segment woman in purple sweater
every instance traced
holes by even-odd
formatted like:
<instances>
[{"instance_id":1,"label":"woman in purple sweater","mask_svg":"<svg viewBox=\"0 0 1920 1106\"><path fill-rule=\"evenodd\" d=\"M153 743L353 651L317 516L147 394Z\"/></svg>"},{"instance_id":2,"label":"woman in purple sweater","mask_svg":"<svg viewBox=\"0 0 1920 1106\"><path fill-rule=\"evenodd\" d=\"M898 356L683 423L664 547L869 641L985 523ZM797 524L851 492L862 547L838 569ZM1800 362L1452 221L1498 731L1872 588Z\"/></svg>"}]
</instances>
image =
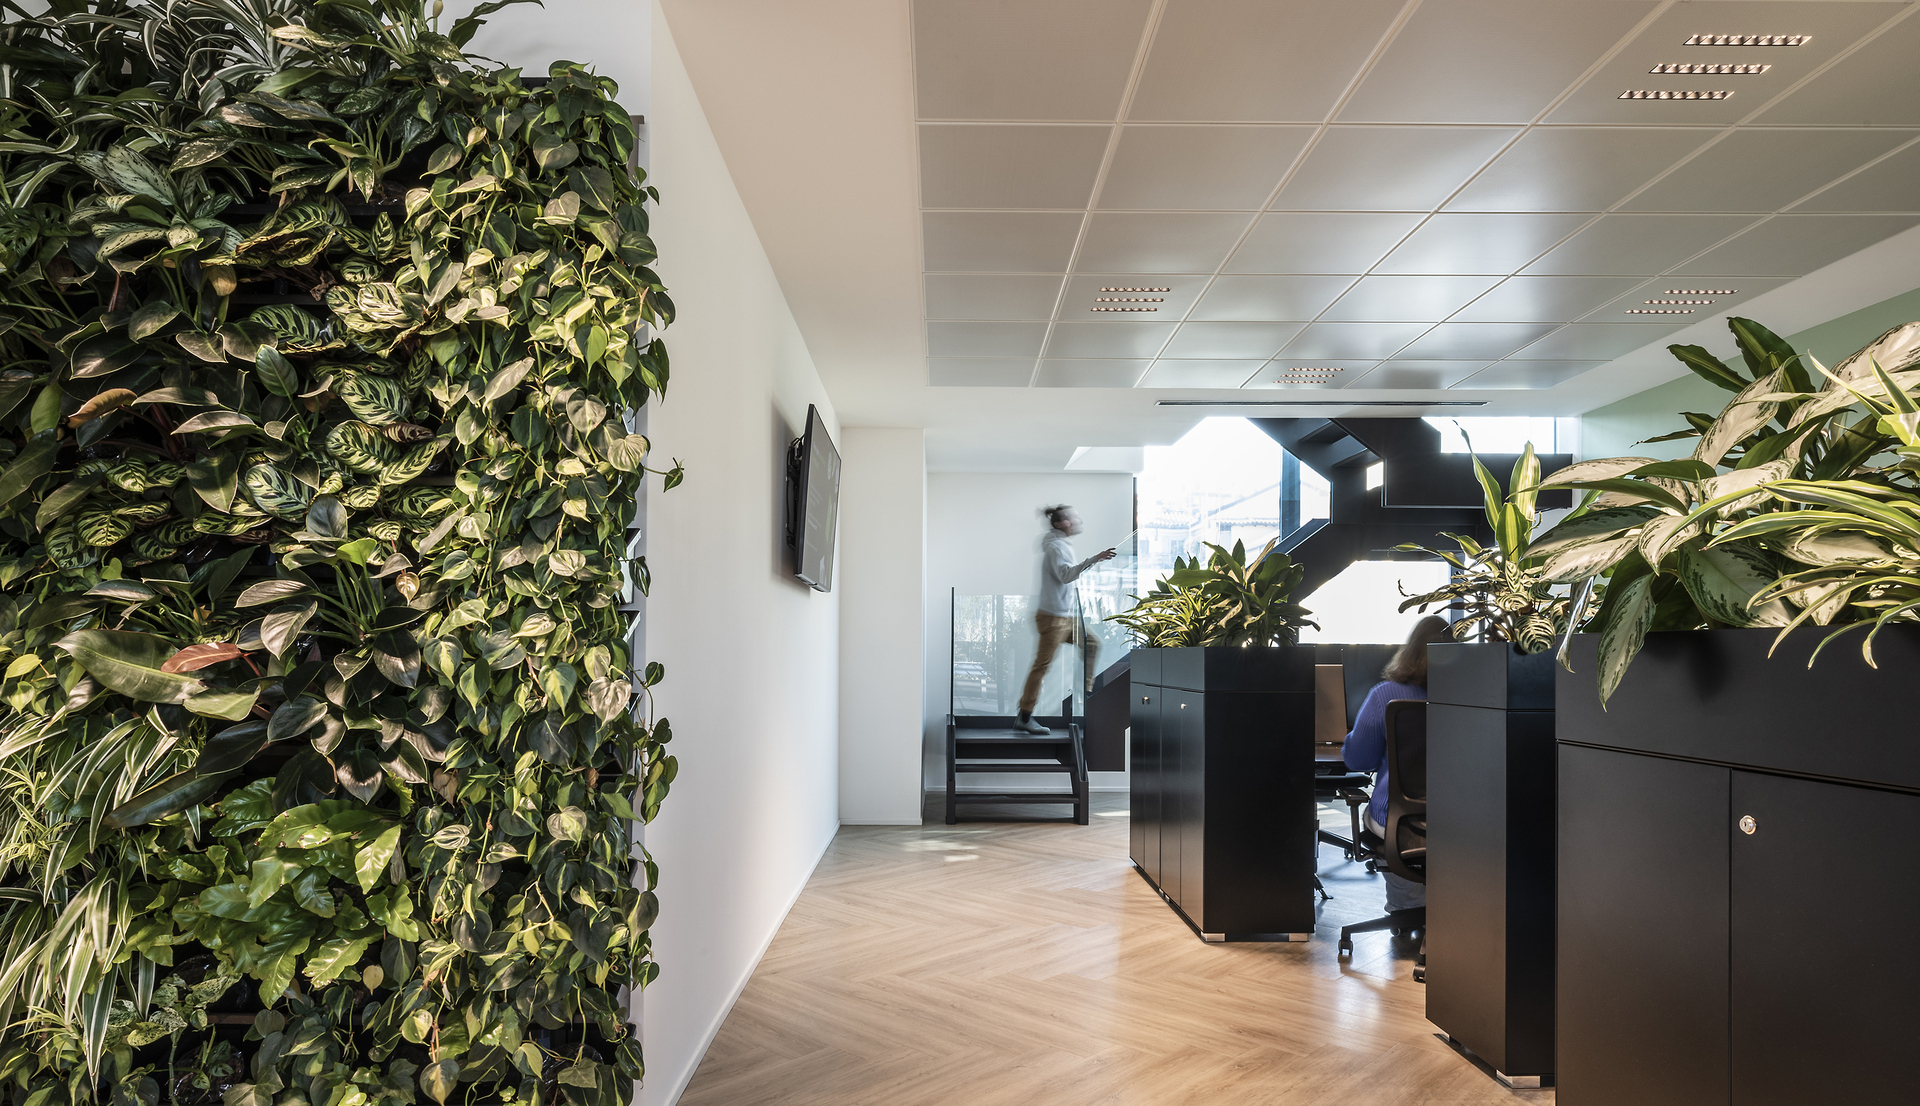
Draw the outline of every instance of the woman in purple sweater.
<instances>
[{"instance_id":1,"label":"woman in purple sweater","mask_svg":"<svg viewBox=\"0 0 1920 1106\"><path fill-rule=\"evenodd\" d=\"M1427 694L1427 644L1450 639L1450 624L1440 616L1422 618L1382 672L1381 681L1371 689L1359 709L1353 729L1347 736L1342 757L1350 771L1375 773L1375 783L1365 817L1367 829L1384 839L1388 796L1386 736L1384 726L1386 703L1396 699L1426 700ZM1385 872L1387 912L1391 913L1425 906L1425 886L1389 872Z\"/></svg>"}]
</instances>

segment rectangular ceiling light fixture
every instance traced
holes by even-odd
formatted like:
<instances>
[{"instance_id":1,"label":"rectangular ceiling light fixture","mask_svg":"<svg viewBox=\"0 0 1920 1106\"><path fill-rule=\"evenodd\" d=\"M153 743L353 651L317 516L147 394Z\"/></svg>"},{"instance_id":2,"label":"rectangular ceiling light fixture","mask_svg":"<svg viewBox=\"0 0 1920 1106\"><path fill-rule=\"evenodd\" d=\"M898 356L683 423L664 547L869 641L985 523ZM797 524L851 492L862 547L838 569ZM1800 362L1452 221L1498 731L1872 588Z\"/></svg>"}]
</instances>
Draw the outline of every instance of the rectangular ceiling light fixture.
<instances>
[{"instance_id":1,"label":"rectangular ceiling light fixture","mask_svg":"<svg viewBox=\"0 0 1920 1106\"><path fill-rule=\"evenodd\" d=\"M1712 64L1668 63L1655 66L1648 72L1654 74L1702 75L1756 75L1765 73L1771 68L1771 64Z\"/></svg>"},{"instance_id":2,"label":"rectangular ceiling light fixture","mask_svg":"<svg viewBox=\"0 0 1920 1106\"><path fill-rule=\"evenodd\" d=\"M1334 400L1312 401L1262 400L1196 400L1165 399L1156 401L1155 405L1163 407L1213 407L1236 406L1263 407L1477 407L1487 405L1489 401L1447 400Z\"/></svg>"},{"instance_id":3,"label":"rectangular ceiling light fixture","mask_svg":"<svg viewBox=\"0 0 1920 1106\"><path fill-rule=\"evenodd\" d=\"M1100 292L1165 292L1170 291L1170 287L1101 287Z\"/></svg>"},{"instance_id":4,"label":"rectangular ceiling light fixture","mask_svg":"<svg viewBox=\"0 0 1920 1106\"><path fill-rule=\"evenodd\" d=\"M1690 309L1627 309L1625 313L1642 314L1687 314L1694 312Z\"/></svg>"},{"instance_id":5,"label":"rectangular ceiling light fixture","mask_svg":"<svg viewBox=\"0 0 1920 1106\"><path fill-rule=\"evenodd\" d=\"M1798 46L1810 41L1812 35L1739 35L1692 35L1683 43L1688 46Z\"/></svg>"},{"instance_id":6,"label":"rectangular ceiling light fixture","mask_svg":"<svg viewBox=\"0 0 1920 1106\"><path fill-rule=\"evenodd\" d=\"M1097 306L1089 309L1095 312L1156 312L1160 308L1154 307L1129 306L1125 307L1105 307Z\"/></svg>"},{"instance_id":7,"label":"rectangular ceiling light fixture","mask_svg":"<svg viewBox=\"0 0 1920 1106\"><path fill-rule=\"evenodd\" d=\"M1651 305L1706 305L1711 304L1715 301L1708 299L1650 299L1642 302Z\"/></svg>"},{"instance_id":8,"label":"rectangular ceiling light fixture","mask_svg":"<svg viewBox=\"0 0 1920 1106\"><path fill-rule=\"evenodd\" d=\"M1715 296L1736 294L1739 290L1735 289L1707 290L1701 289L1667 289L1664 294L1669 295L1710 295Z\"/></svg>"},{"instance_id":9,"label":"rectangular ceiling light fixture","mask_svg":"<svg viewBox=\"0 0 1920 1106\"><path fill-rule=\"evenodd\" d=\"M1155 304L1164 302L1165 296L1097 296L1094 302L1098 304ZM1094 312L1156 312L1160 308L1149 306L1096 306L1089 309ZM1120 292L1125 293L1153 293L1170 291L1170 287L1103 287L1099 290L1104 293Z\"/></svg>"},{"instance_id":10,"label":"rectangular ceiling light fixture","mask_svg":"<svg viewBox=\"0 0 1920 1106\"><path fill-rule=\"evenodd\" d=\"M1625 100L1695 101L1724 100L1732 97L1735 93L1730 90L1628 90L1622 92L1618 98Z\"/></svg>"}]
</instances>

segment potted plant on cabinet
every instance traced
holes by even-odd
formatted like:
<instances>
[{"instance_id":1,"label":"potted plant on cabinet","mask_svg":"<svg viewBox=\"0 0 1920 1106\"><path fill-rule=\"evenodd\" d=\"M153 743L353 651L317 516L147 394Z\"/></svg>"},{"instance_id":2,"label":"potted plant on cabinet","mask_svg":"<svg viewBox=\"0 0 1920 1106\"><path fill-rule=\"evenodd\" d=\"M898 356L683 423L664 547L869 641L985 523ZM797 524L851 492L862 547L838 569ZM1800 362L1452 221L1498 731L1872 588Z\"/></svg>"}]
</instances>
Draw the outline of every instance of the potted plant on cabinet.
<instances>
[{"instance_id":1,"label":"potted plant on cabinet","mask_svg":"<svg viewBox=\"0 0 1920 1106\"><path fill-rule=\"evenodd\" d=\"M1920 627L1912 626L1920 552L1913 458L1920 449L1920 323L1895 329L1829 371L1752 321L1733 319L1744 367L1729 366L1694 346L1673 350L1697 372L1735 394L1718 417L1687 416L1697 449L1684 461L1625 458L1586 462L1548 478L1601 493L1594 512L1556 527L1536 544L1557 580L1607 573L1609 584L1591 633L1574 637L1557 684L1559 759L1558 1086L1584 1102L1890 1100L1904 1095L1909 1075L1897 1059L1919 971L1897 959L1843 980L1816 959L1781 954L1801 934L1835 916L1847 916L1850 942L1900 942L1916 896L1886 874L1883 857L1852 847L1855 826L1899 826L1920 818L1920 755L1906 738L1904 673L1920 664ZM1858 632L1864 651L1819 649L1838 635Z\"/></svg>"},{"instance_id":2,"label":"potted plant on cabinet","mask_svg":"<svg viewBox=\"0 0 1920 1106\"><path fill-rule=\"evenodd\" d=\"M1131 854L1139 871L1205 940L1305 940L1314 927L1315 820L1313 798L1314 649L1293 644L1310 613L1289 598L1304 573L1271 542L1251 559L1240 542L1230 550L1215 545L1205 565L1186 559L1133 609L1114 616L1142 642L1132 653L1130 765Z\"/></svg>"},{"instance_id":3,"label":"potted plant on cabinet","mask_svg":"<svg viewBox=\"0 0 1920 1106\"><path fill-rule=\"evenodd\" d=\"M628 829L657 810L674 776L667 723L635 717L634 702L661 674L629 651L622 570L647 443L622 420L667 383L666 350L640 328L669 322L673 309L652 271L644 188L628 168L636 134L609 81L565 62L538 81L468 58L461 48L497 0L445 28L415 0L244 5L62 0L6 22L0 81L0 167L10 202L0 216L0 760L0 1100L157 1106L515 1101L605 1106L624 1100L643 1068L625 997L652 979L653 864L637 887Z\"/></svg>"}]
</instances>

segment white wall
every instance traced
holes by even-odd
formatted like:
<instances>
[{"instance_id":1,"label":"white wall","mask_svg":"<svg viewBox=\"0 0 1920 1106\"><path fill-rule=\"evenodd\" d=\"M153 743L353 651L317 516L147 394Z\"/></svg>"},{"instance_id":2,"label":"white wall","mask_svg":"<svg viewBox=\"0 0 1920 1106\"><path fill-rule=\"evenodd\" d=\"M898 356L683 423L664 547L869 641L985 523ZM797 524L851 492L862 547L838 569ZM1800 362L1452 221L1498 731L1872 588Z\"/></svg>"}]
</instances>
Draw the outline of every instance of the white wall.
<instances>
[{"instance_id":1,"label":"white wall","mask_svg":"<svg viewBox=\"0 0 1920 1106\"><path fill-rule=\"evenodd\" d=\"M921 754L926 513L925 431L918 429L849 427L842 443L841 511L835 589L841 592L839 777L841 823L920 825L922 816Z\"/></svg>"},{"instance_id":2,"label":"white wall","mask_svg":"<svg viewBox=\"0 0 1920 1106\"><path fill-rule=\"evenodd\" d=\"M1029 473L939 473L928 474L925 681L923 767L925 788L945 790L944 721L948 705L952 593L1030 595L1038 592L1039 541L1047 527L1038 510L1061 502L1075 506L1084 523L1084 533L1073 541L1081 558L1117 543L1133 531L1133 476L1125 474ZM980 790L1007 791L1048 789L1058 784L1041 777L983 774L968 776L967 787ZM1091 773L1094 789L1125 789L1125 773ZM1064 653L1055 663L1067 663Z\"/></svg>"},{"instance_id":3,"label":"white wall","mask_svg":"<svg viewBox=\"0 0 1920 1106\"><path fill-rule=\"evenodd\" d=\"M645 1106L666 1106L675 1100L837 828L838 595L816 593L792 578L782 553L784 460L788 441L802 430L808 403L820 405L837 439L840 435L830 402L704 117L664 19L656 8L652 24L652 168L662 199L653 223L661 273L679 308L679 320L665 332L674 366L667 399L650 412L656 460L679 457L689 466L684 486L649 498L649 555L655 583L649 606L648 651L667 668L657 704L673 723L679 775L659 818L646 829L646 843L660 864L662 913L653 933L662 975L644 994Z\"/></svg>"}]
</instances>

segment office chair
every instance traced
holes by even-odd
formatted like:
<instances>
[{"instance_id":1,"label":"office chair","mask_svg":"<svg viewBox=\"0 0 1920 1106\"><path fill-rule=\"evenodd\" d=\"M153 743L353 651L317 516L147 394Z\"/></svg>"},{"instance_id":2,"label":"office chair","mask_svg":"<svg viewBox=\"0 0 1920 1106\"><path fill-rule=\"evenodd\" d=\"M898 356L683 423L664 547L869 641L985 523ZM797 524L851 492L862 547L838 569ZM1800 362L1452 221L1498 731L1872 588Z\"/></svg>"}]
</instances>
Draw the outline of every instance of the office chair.
<instances>
[{"instance_id":1,"label":"office chair","mask_svg":"<svg viewBox=\"0 0 1920 1106\"><path fill-rule=\"evenodd\" d=\"M1363 831L1359 842L1394 874L1418 883L1425 884L1426 836L1426 702L1417 700L1391 700L1385 707L1388 803L1384 839L1369 830ZM1424 955L1425 907L1393 912L1376 919L1342 927L1338 947L1339 955L1349 955L1353 952L1352 933L1388 930L1399 936L1419 931L1423 934L1421 961L1413 976L1424 983Z\"/></svg>"}]
</instances>

